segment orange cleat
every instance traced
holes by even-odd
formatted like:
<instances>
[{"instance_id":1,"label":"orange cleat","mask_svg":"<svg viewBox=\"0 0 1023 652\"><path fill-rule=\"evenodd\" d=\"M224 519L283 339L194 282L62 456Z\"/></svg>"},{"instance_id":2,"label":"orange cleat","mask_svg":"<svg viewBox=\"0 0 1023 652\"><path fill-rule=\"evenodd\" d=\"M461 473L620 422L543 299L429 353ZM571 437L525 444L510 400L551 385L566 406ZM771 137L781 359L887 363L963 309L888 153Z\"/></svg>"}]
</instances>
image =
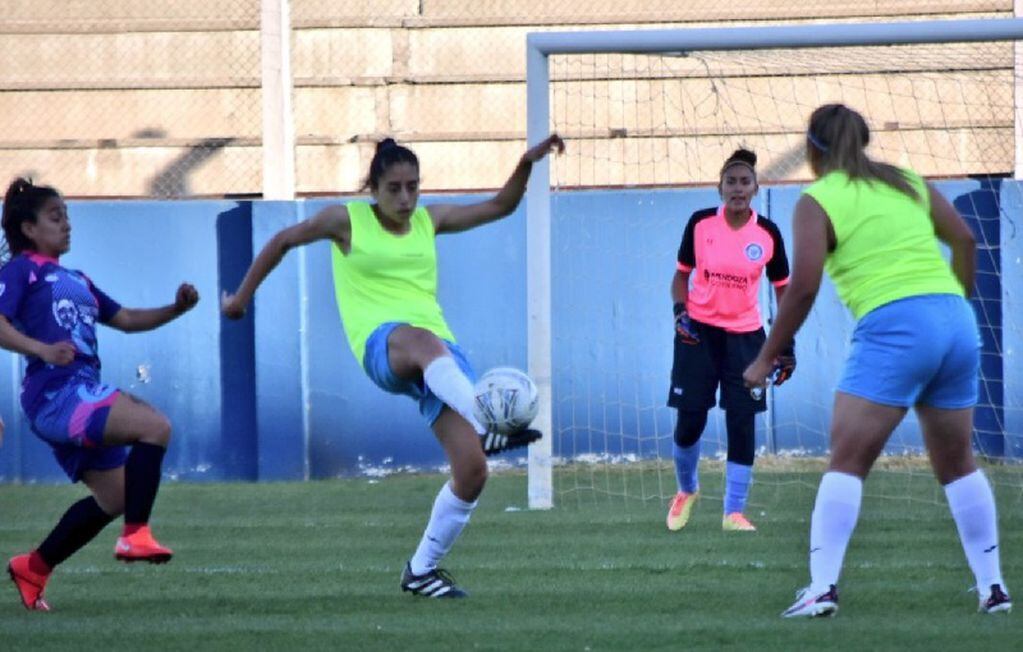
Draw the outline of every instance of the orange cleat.
<instances>
[{"instance_id":1,"label":"orange cleat","mask_svg":"<svg viewBox=\"0 0 1023 652\"><path fill-rule=\"evenodd\" d=\"M672 531L677 531L681 529L688 523L692 510L699 495L698 493L688 493L680 490L673 499L666 520L667 528Z\"/></svg>"},{"instance_id":2,"label":"orange cleat","mask_svg":"<svg viewBox=\"0 0 1023 652\"><path fill-rule=\"evenodd\" d=\"M46 584L49 578L48 574L40 574L31 570L29 562L32 553L27 553L10 558L8 565L8 573L15 584L20 594L21 600L26 609L40 611L50 611L50 607L43 597Z\"/></svg>"},{"instance_id":3,"label":"orange cleat","mask_svg":"<svg viewBox=\"0 0 1023 652\"><path fill-rule=\"evenodd\" d=\"M119 537L116 542L114 555L116 559L126 562L143 561L156 564L166 563L172 558L173 553L170 549L163 546L153 538L149 525L140 527L134 534Z\"/></svg>"},{"instance_id":4,"label":"orange cleat","mask_svg":"<svg viewBox=\"0 0 1023 652\"><path fill-rule=\"evenodd\" d=\"M735 512L723 516L722 527L724 531L756 531L756 527L740 512Z\"/></svg>"}]
</instances>

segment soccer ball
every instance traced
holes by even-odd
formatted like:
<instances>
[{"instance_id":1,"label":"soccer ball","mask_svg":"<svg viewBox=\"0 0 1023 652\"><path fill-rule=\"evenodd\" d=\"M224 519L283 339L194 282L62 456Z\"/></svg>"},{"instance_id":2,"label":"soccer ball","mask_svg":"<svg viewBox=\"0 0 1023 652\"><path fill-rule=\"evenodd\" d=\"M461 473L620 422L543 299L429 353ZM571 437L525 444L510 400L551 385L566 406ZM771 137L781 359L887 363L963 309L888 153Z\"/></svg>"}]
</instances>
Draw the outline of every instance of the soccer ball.
<instances>
[{"instance_id":1,"label":"soccer ball","mask_svg":"<svg viewBox=\"0 0 1023 652\"><path fill-rule=\"evenodd\" d=\"M538 393L535 383L522 371L509 367L499 367L487 371L475 385L475 417L490 432L505 435L517 432L525 428L531 423L538 413Z\"/></svg>"}]
</instances>

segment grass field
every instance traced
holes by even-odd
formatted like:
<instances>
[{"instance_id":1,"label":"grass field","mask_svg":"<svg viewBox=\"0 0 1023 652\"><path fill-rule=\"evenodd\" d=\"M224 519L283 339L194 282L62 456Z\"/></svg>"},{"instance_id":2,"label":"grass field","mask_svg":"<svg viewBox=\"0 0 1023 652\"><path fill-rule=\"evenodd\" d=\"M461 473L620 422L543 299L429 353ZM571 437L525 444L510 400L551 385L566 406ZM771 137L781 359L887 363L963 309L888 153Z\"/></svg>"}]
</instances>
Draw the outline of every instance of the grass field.
<instances>
[{"instance_id":1,"label":"grass field","mask_svg":"<svg viewBox=\"0 0 1023 652\"><path fill-rule=\"evenodd\" d=\"M1023 631L1019 615L980 616L951 518L927 488L917 501L868 498L845 564L839 614L832 620L790 622L777 617L807 578L805 554L815 474L785 476L805 483L771 484L770 473L761 473L751 516L761 529L755 535L720 532L720 501L703 500L687 530L670 534L664 526L661 501L575 500L571 507L545 512L524 512L525 478L520 473L495 474L470 525L445 564L472 596L463 602L415 599L398 591L399 572L417 542L442 476L423 475L286 484L164 485L156 507L155 531L177 554L166 567L122 566L112 559L115 525L57 570L47 591L53 613L25 612L6 578L0 598L0 650L434 650L655 650L659 649L856 650L1018 650ZM5 558L35 546L65 507L82 492L80 487L0 486L0 552ZM1023 518L1019 490L999 490L1004 571L1011 587L1023 587ZM867 488L903 487L899 474L877 473ZM720 493L719 474L703 474L706 493Z\"/></svg>"}]
</instances>

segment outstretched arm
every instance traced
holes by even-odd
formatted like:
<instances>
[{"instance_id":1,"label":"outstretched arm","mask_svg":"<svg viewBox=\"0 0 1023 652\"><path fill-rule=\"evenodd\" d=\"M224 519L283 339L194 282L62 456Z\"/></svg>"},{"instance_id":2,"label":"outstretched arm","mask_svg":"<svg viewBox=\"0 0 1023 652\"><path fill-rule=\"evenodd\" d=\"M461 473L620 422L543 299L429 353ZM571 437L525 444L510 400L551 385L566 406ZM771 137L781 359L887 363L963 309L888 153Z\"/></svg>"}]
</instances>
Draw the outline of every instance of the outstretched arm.
<instances>
[{"instance_id":1,"label":"outstretched arm","mask_svg":"<svg viewBox=\"0 0 1023 652\"><path fill-rule=\"evenodd\" d=\"M155 329L175 319L193 308L199 302L199 294L195 287L187 283L182 283L177 290L174 302L166 306L146 309L122 308L109 320L109 325L124 332L137 332Z\"/></svg>"},{"instance_id":2,"label":"outstretched arm","mask_svg":"<svg viewBox=\"0 0 1023 652\"><path fill-rule=\"evenodd\" d=\"M255 258L238 289L234 294L224 291L221 300L221 309L223 314L230 319L238 319L242 317L256 290L263 281L280 262L290 249L324 239L330 239L344 246L350 236L350 224L347 209L344 205L335 205L323 209L310 219L286 228L274 235Z\"/></svg>"},{"instance_id":3,"label":"outstretched arm","mask_svg":"<svg viewBox=\"0 0 1023 652\"><path fill-rule=\"evenodd\" d=\"M565 145L558 135L554 134L524 153L514 171L500 191L493 197L485 201L467 205L445 204L430 206L429 211L437 234L463 231L504 217L512 213L518 205L525 191L533 163L542 159L551 151L563 152Z\"/></svg>"},{"instance_id":4,"label":"outstretched arm","mask_svg":"<svg viewBox=\"0 0 1023 652\"><path fill-rule=\"evenodd\" d=\"M794 246L793 270L788 287L781 293L778 314L768 337L756 359L749 365L744 374L744 380L748 386L762 386L773 369L774 361L791 342L809 313L819 289L830 239L829 222L827 215L817 202L808 195L803 195L797 203L793 220Z\"/></svg>"}]
</instances>

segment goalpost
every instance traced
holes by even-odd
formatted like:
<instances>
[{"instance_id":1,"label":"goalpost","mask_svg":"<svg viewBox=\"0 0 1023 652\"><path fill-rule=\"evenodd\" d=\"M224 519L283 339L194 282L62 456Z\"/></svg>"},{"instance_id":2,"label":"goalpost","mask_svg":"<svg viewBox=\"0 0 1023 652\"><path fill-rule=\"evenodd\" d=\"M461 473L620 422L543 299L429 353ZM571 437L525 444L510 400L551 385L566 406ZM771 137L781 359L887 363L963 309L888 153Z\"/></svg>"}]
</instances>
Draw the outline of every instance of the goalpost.
<instances>
[{"instance_id":1,"label":"goalpost","mask_svg":"<svg viewBox=\"0 0 1023 652\"><path fill-rule=\"evenodd\" d=\"M1023 347L1023 263L1023 200L1019 185L1023 147L1023 94L1022 19L994 19L863 24L816 24L689 29L531 33L527 39L527 138L534 145L556 129L568 142L569 154L535 164L527 193L528 371L538 385L541 409L535 425L548 435L528 450L528 500L531 509L547 509L569 493L660 500L675 493L670 452L675 412L666 407L671 344L668 290L682 228L694 208L716 205L717 169L731 151L744 145L758 152L761 190L755 208L778 222L791 248L790 209L810 176L803 159L806 120L816 105L841 101L862 112L872 128L871 156L919 170L953 200L978 232L978 296L974 297L985 341L975 444L984 457L999 463L1023 458L1023 373L1016 362ZM797 339L798 369L787 386L771 390L769 413L758 421L758 455L817 458L826 452L831 400L852 322L828 286ZM911 475L922 448L914 419L908 418L893 436L885 455L905 461ZM710 420L703 438L723 451L720 415ZM762 305L766 318L774 309L765 290ZM556 487L555 474L567 478L564 489ZM632 468L629 478L610 474Z\"/></svg>"}]
</instances>

